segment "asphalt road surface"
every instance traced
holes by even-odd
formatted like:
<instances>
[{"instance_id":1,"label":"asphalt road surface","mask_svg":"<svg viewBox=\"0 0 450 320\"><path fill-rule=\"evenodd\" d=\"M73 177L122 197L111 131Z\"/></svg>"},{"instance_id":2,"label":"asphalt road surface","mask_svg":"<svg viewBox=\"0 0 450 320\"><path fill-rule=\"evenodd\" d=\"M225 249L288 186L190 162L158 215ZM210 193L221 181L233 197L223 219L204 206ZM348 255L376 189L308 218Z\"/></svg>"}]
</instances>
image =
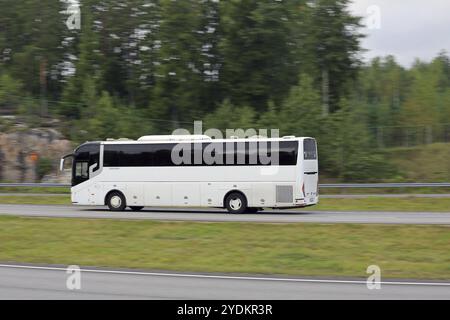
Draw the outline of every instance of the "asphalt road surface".
<instances>
[{"instance_id":1,"label":"asphalt road surface","mask_svg":"<svg viewBox=\"0 0 450 320\"><path fill-rule=\"evenodd\" d=\"M139 212L126 211L122 212L111 212L103 207L58 206L54 205L12 205L0 204L0 215L12 215L39 217L99 218L141 220L186 221L236 222L255 222L278 223L306 222L317 223L363 223L386 224L421 224L450 225L450 212L445 213L417 212L366 212L362 211L354 212L317 211L299 210L265 210L256 214L248 214L234 215L220 209L188 209L166 208L147 208Z\"/></svg>"},{"instance_id":2,"label":"asphalt road surface","mask_svg":"<svg viewBox=\"0 0 450 320\"><path fill-rule=\"evenodd\" d=\"M0 299L214 299L261 299L265 300L288 299L450 299L450 283L410 282L382 282L380 290L369 290L366 285L365 280L331 280L288 278L268 278L255 276L203 275L198 274L154 273L92 269L88 271L82 270L80 280L81 290L68 290L66 283L71 274L67 274L65 268L49 269L29 269L30 266L23 268L10 267L2 265L0 269Z\"/></svg>"}]
</instances>

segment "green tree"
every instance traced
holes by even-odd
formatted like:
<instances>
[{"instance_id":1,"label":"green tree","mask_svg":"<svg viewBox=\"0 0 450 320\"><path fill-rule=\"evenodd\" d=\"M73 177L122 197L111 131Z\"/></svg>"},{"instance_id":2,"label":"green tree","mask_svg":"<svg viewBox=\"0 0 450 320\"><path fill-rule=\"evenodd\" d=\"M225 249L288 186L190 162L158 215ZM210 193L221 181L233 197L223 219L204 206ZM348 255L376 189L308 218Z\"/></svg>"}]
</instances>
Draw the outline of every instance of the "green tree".
<instances>
[{"instance_id":1,"label":"green tree","mask_svg":"<svg viewBox=\"0 0 450 320\"><path fill-rule=\"evenodd\" d=\"M201 53L201 42L198 33L201 27L201 16L200 3L194 0L184 1L178 1L162 0L161 5L161 21L159 35L161 46L159 50L158 59L159 64L156 71L157 79L149 109L149 117L169 119L173 122L169 129L166 124L160 130L168 131L179 127L180 121L190 121L195 111L202 108L202 103L199 98L203 80L199 61Z\"/></svg>"},{"instance_id":2,"label":"green tree","mask_svg":"<svg viewBox=\"0 0 450 320\"><path fill-rule=\"evenodd\" d=\"M403 105L400 116L402 122L411 127L405 134L407 139L405 143L410 144L414 144L432 142L433 133L439 135L442 112L445 108L445 83L444 83L446 76L440 60L436 59L430 64L423 63L417 60L410 72L412 81L409 90L408 96Z\"/></svg>"},{"instance_id":3,"label":"green tree","mask_svg":"<svg viewBox=\"0 0 450 320\"><path fill-rule=\"evenodd\" d=\"M314 89L313 79L309 76L303 73L300 77L299 83L296 87L292 87L289 95L282 105L278 118L283 135L310 136L316 136L318 133L318 124L321 120L320 95L316 89Z\"/></svg>"},{"instance_id":4,"label":"green tree","mask_svg":"<svg viewBox=\"0 0 450 320\"><path fill-rule=\"evenodd\" d=\"M221 29L223 34L220 45L223 62L223 66L220 74L223 90L223 97L228 99L236 105L249 105L259 112L265 111L269 100L280 103L296 80L297 70L293 67L295 58L291 46L291 12L288 5L280 1L229 0L221 3Z\"/></svg>"},{"instance_id":5,"label":"green tree","mask_svg":"<svg viewBox=\"0 0 450 320\"><path fill-rule=\"evenodd\" d=\"M367 125L371 128L372 134L372 138L376 142L379 147L388 147L393 145L401 132L401 128L402 122L400 118L400 112L409 91L410 77L408 73L403 67L398 64L393 56L381 57L372 60L369 65L363 67L360 72L358 85L356 90L361 103L365 103L368 114L368 121Z\"/></svg>"},{"instance_id":6,"label":"green tree","mask_svg":"<svg viewBox=\"0 0 450 320\"><path fill-rule=\"evenodd\" d=\"M20 104L21 104L23 96L22 92L23 88L22 84L18 81L14 79L7 73L2 73L0 76L0 110L4 112L8 111L12 113L16 113Z\"/></svg>"},{"instance_id":7,"label":"green tree","mask_svg":"<svg viewBox=\"0 0 450 320\"><path fill-rule=\"evenodd\" d=\"M300 60L300 71L314 77L317 87L321 87L323 113L333 112L338 109L340 99L348 97L350 86L357 77L358 69L360 65L359 54L361 50L360 43L362 36L359 31L360 25L360 18L352 15L348 8L350 0L315 0L307 3L307 5L301 7L304 23L300 24L301 30L297 30L298 56Z\"/></svg>"},{"instance_id":8,"label":"green tree","mask_svg":"<svg viewBox=\"0 0 450 320\"><path fill-rule=\"evenodd\" d=\"M340 178L341 181L368 181L392 177L394 173L389 164L382 154L376 151L372 146L369 133L367 129L367 110L363 109L357 101L347 100L342 100L338 111L322 120L320 124L321 131L319 134L318 144L321 170L328 175Z\"/></svg>"},{"instance_id":9,"label":"green tree","mask_svg":"<svg viewBox=\"0 0 450 320\"><path fill-rule=\"evenodd\" d=\"M47 114L47 100L57 98L61 90L61 69L64 53L61 44L68 30L64 27L62 12L64 8L62 1L46 0L40 1L30 0L18 1L3 0L0 15L0 50L2 57L0 62L13 77L23 83L23 88L31 95L41 98L41 114Z\"/></svg>"},{"instance_id":10,"label":"green tree","mask_svg":"<svg viewBox=\"0 0 450 320\"><path fill-rule=\"evenodd\" d=\"M51 173L54 167L51 159L44 157L40 157L36 165L36 172L38 180L39 181L41 181L44 176Z\"/></svg>"},{"instance_id":11,"label":"green tree","mask_svg":"<svg viewBox=\"0 0 450 320\"><path fill-rule=\"evenodd\" d=\"M98 86L101 76L100 64L103 57L99 49L100 45L98 40L98 36L94 28L91 10L90 2L84 2L82 8L82 33L80 37L78 59L75 65L75 73L67 81L60 104L59 113L71 120L78 119L81 117L82 109L87 107L91 101L87 101L84 91L88 90L91 96L96 94L101 90Z\"/></svg>"},{"instance_id":12,"label":"green tree","mask_svg":"<svg viewBox=\"0 0 450 320\"><path fill-rule=\"evenodd\" d=\"M221 130L225 134L225 129L245 129L256 128L256 113L252 108L247 106L241 107L236 106L232 104L229 100L225 100L214 112L206 116L204 120L204 129L208 129L213 128Z\"/></svg>"}]
</instances>

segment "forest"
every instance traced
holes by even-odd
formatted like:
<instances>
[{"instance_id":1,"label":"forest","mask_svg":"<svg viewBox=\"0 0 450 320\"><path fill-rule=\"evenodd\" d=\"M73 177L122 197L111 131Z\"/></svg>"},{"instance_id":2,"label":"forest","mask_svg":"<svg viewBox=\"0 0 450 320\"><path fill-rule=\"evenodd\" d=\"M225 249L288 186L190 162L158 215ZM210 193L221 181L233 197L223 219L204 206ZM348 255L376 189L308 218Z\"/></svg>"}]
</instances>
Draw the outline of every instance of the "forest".
<instances>
[{"instance_id":1,"label":"forest","mask_svg":"<svg viewBox=\"0 0 450 320\"><path fill-rule=\"evenodd\" d=\"M437 52L433 61L417 61L408 68L399 64L394 56L379 57L365 63L361 41L366 36L361 17L353 16L349 10L349 0L260 0L76 0L3 0L0 15L0 115L15 117L35 127L43 126L56 119L64 135L76 144L89 140L125 137L132 138L152 134L169 134L176 128L192 129L194 120L203 120L203 128L254 128L279 129L281 135L314 136L318 140L321 171L329 178L344 181L371 181L398 179L398 168L390 164L386 150L450 142L450 58L446 51ZM80 9L80 28L68 27L67 20ZM9 130L5 125L0 131Z\"/></svg>"}]
</instances>

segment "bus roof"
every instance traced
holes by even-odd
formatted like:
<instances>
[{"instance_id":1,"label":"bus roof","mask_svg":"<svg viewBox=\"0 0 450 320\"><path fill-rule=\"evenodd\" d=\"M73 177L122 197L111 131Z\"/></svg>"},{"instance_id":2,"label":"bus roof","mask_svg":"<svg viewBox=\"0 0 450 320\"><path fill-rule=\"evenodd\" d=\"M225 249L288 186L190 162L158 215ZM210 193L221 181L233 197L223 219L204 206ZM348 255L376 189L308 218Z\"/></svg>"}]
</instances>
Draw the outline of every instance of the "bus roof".
<instances>
[{"instance_id":1,"label":"bus roof","mask_svg":"<svg viewBox=\"0 0 450 320\"><path fill-rule=\"evenodd\" d=\"M105 141L99 142L102 144L140 144L163 143L178 143L187 142L191 143L196 142L237 142L260 141L297 141L309 138L310 139L315 139L311 137L302 137L288 136L276 138L261 137L239 138L213 139L210 137L202 135L180 136L173 135L171 136L145 136L140 138L136 140L127 139L123 138L115 140L113 139L109 139Z\"/></svg>"}]
</instances>

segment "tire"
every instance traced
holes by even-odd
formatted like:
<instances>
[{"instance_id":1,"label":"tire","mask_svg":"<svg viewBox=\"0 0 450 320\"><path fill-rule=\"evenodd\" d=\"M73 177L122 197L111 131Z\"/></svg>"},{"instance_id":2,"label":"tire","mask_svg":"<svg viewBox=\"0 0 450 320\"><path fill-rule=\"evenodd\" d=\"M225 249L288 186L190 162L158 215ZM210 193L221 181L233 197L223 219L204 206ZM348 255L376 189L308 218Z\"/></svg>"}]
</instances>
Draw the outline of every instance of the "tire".
<instances>
[{"instance_id":1,"label":"tire","mask_svg":"<svg viewBox=\"0 0 450 320\"><path fill-rule=\"evenodd\" d=\"M139 211L143 209L145 207L141 206L130 206L130 209L133 211Z\"/></svg>"},{"instance_id":2,"label":"tire","mask_svg":"<svg viewBox=\"0 0 450 320\"><path fill-rule=\"evenodd\" d=\"M124 211L126 207L126 200L124 196L121 192L115 191L109 194L106 200L107 205L111 211Z\"/></svg>"},{"instance_id":3,"label":"tire","mask_svg":"<svg viewBox=\"0 0 450 320\"><path fill-rule=\"evenodd\" d=\"M247 200L245 196L241 193L237 192L233 192L227 196L225 202L225 206L229 213L236 214L240 214L244 213L247 209Z\"/></svg>"}]
</instances>

